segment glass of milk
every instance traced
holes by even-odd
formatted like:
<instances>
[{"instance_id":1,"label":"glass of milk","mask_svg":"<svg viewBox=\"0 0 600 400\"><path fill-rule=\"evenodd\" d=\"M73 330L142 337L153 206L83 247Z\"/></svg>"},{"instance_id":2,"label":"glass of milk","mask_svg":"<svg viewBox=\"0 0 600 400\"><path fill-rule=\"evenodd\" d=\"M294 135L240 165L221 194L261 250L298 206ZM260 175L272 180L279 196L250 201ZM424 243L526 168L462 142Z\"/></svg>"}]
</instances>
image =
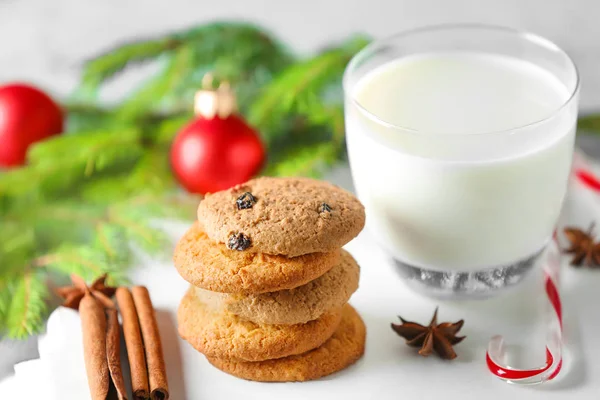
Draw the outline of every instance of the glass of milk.
<instances>
[{"instance_id":1,"label":"glass of milk","mask_svg":"<svg viewBox=\"0 0 600 400\"><path fill-rule=\"evenodd\" d=\"M348 66L344 78L347 147L356 192L366 208L368 230L391 255L400 273L413 286L435 295L484 296L519 282L534 265L552 236L566 192L573 152L579 89L579 79L575 65L565 52L549 41L536 35L504 28L475 25L450 25L414 30L371 44L354 57Z\"/></svg>"}]
</instances>

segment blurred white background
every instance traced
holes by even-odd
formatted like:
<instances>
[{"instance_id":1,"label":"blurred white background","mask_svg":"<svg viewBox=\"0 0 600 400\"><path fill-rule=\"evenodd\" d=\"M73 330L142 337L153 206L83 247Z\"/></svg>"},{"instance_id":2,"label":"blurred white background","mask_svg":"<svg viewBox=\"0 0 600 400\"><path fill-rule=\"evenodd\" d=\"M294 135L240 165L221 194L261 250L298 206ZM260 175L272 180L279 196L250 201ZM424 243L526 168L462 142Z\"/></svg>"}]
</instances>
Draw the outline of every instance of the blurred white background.
<instances>
[{"instance_id":1,"label":"blurred white background","mask_svg":"<svg viewBox=\"0 0 600 400\"><path fill-rule=\"evenodd\" d=\"M67 95L75 85L82 61L121 42L141 36L151 36L214 19L244 19L263 24L298 52L309 52L333 41L339 40L354 32L365 32L375 37L387 36L399 31L426 25L453 22L472 22L498 24L529 30L547 37L569 52L579 66L583 82L581 107L584 112L600 108L600 1L592 0L327 0L282 1L278 0L0 0L0 82L19 79L33 82L59 95Z\"/></svg>"}]
</instances>

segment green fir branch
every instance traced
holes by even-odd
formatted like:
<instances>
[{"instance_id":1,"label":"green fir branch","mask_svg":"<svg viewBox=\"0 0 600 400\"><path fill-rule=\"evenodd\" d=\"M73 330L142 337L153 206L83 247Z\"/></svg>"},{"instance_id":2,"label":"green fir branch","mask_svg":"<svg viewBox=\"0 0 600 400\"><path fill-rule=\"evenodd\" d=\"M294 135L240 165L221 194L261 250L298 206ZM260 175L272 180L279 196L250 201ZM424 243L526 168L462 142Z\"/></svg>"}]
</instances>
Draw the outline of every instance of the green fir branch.
<instances>
[{"instance_id":1,"label":"green fir branch","mask_svg":"<svg viewBox=\"0 0 600 400\"><path fill-rule=\"evenodd\" d=\"M48 308L46 301L49 297L49 293L43 273L33 268L29 267L17 278L11 281L3 290L10 294L10 301L8 305L4 304L5 309L4 316L6 336L11 339L22 339L28 336L40 332L43 326L43 320L47 314ZM5 296L1 297L0 302L5 303Z\"/></svg>"},{"instance_id":2,"label":"green fir branch","mask_svg":"<svg viewBox=\"0 0 600 400\"><path fill-rule=\"evenodd\" d=\"M114 149L130 151L129 146L137 146L140 139L140 133L138 129L128 128L108 132L104 131L83 133L78 135L63 135L35 144L28 152L28 160L30 164L37 165L48 165L67 158L81 159L86 161L90 173L97 169L101 169L110 162L111 154L104 152L108 149Z\"/></svg>"},{"instance_id":3,"label":"green fir branch","mask_svg":"<svg viewBox=\"0 0 600 400\"><path fill-rule=\"evenodd\" d=\"M112 110L107 108L88 103L73 103L63 105L63 109L67 110L66 119L66 132L70 133L79 134L92 131L105 130L112 130L121 127L118 121L114 118Z\"/></svg>"},{"instance_id":4,"label":"green fir branch","mask_svg":"<svg viewBox=\"0 0 600 400\"><path fill-rule=\"evenodd\" d=\"M143 149L140 143L139 131L132 129L113 132L100 132L77 135L63 135L34 145L28 154L29 165L0 175L0 197L8 198L14 203L21 199L37 201L65 192L105 171L125 169L139 159L143 153Z\"/></svg>"},{"instance_id":5,"label":"green fir branch","mask_svg":"<svg viewBox=\"0 0 600 400\"><path fill-rule=\"evenodd\" d=\"M197 196L179 192L174 192L161 196L145 195L132 198L120 203L113 205L117 212L126 214L131 218L147 220L154 218L163 218L178 219L188 221L193 221L196 216L196 208L201 199L200 196Z\"/></svg>"},{"instance_id":6,"label":"green fir branch","mask_svg":"<svg viewBox=\"0 0 600 400\"><path fill-rule=\"evenodd\" d=\"M128 240L138 245L142 249L148 253L155 254L164 247L169 242L168 237L162 230L152 228L149 223L128 213L129 208L111 208L109 212L109 220L113 223L118 225L123 228L126 233Z\"/></svg>"},{"instance_id":7,"label":"green fir branch","mask_svg":"<svg viewBox=\"0 0 600 400\"><path fill-rule=\"evenodd\" d=\"M35 231L36 253L43 254L51 251L65 243L78 244L83 245L89 243L96 234L95 227L103 220L104 210L98 206L70 199L68 200L58 200L54 202L13 211L12 215L21 219L22 223L32 227Z\"/></svg>"},{"instance_id":8,"label":"green fir branch","mask_svg":"<svg viewBox=\"0 0 600 400\"><path fill-rule=\"evenodd\" d=\"M187 41L194 48L194 70L183 78L173 94L184 101L191 105L195 91L202 86L202 80L207 72L211 72L218 81L226 80L235 88L241 111L245 111L252 100L273 77L293 62L294 58L286 48L263 29L248 23L217 22L192 29L179 35L182 39Z\"/></svg>"},{"instance_id":9,"label":"green fir branch","mask_svg":"<svg viewBox=\"0 0 600 400\"><path fill-rule=\"evenodd\" d=\"M90 281L104 274L108 275L110 284L122 284L127 283L124 266L119 264L102 249L89 246L74 246L66 244L56 249L54 252L39 257L34 260L35 267L44 267L48 269L68 276L73 274L83 277L86 281Z\"/></svg>"},{"instance_id":10,"label":"green fir branch","mask_svg":"<svg viewBox=\"0 0 600 400\"><path fill-rule=\"evenodd\" d=\"M304 123L310 127L319 127L323 130L324 128L331 136L331 140L335 141L338 145L344 143L345 139L345 129L344 110L342 104L332 104L318 107L312 107L310 111L301 112L304 118Z\"/></svg>"},{"instance_id":11,"label":"green fir branch","mask_svg":"<svg viewBox=\"0 0 600 400\"><path fill-rule=\"evenodd\" d=\"M215 23L175 35L176 39L185 43L172 53L166 66L125 101L119 112L119 117L126 120L139 117L149 110L175 111L192 110L194 94L202 85L202 81L206 73L210 72L216 79L229 81L235 89L242 109L261 86L271 79L273 75L291 63L292 59L285 49L262 31L250 24Z\"/></svg>"},{"instance_id":12,"label":"green fir branch","mask_svg":"<svg viewBox=\"0 0 600 400\"><path fill-rule=\"evenodd\" d=\"M98 204L107 204L143 195L149 195L158 196L176 188L176 182L170 170L168 150L163 149L158 149L154 150L147 150L143 156L139 159L134 168L119 175L113 175L98 179L86 185L81 189L81 197L86 201Z\"/></svg>"},{"instance_id":13,"label":"green fir branch","mask_svg":"<svg viewBox=\"0 0 600 400\"><path fill-rule=\"evenodd\" d=\"M150 110L160 110L165 102L169 99L169 96L177 85L193 67L193 56L191 47L187 45L183 45L175 51L165 67L155 76L143 84L140 88L127 98L117 110L116 117L121 120L126 121L135 119L145 115Z\"/></svg>"},{"instance_id":14,"label":"green fir branch","mask_svg":"<svg viewBox=\"0 0 600 400\"><path fill-rule=\"evenodd\" d=\"M174 37L169 36L164 38L143 40L121 45L95 57L91 60L85 63L83 67L81 83L76 93L76 97L92 100L97 97L100 85L128 66L153 59L167 52L177 48L183 43Z\"/></svg>"},{"instance_id":15,"label":"green fir branch","mask_svg":"<svg viewBox=\"0 0 600 400\"><path fill-rule=\"evenodd\" d=\"M23 224L18 220L9 220L6 218L0 218L0 272L0 281L3 276L11 276L19 272L23 269L24 260L29 260L34 256L37 244L35 232L31 225L27 224Z\"/></svg>"},{"instance_id":16,"label":"green fir branch","mask_svg":"<svg viewBox=\"0 0 600 400\"><path fill-rule=\"evenodd\" d=\"M334 141L328 141L330 142L318 143L306 146L298 146L291 149L281 156L281 159L270 164L263 173L268 176L301 176L317 178L321 177L325 169L335 164L339 156L340 148Z\"/></svg>"},{"instance_id":17,"label":"green fir branch","mask_svg":"<svg viewBox=\"0 0 600 400\"><path fill-rule=\"evenodd\" d=\"M342 100L341 91L341 78L346 65L354 54L368 43L367 39L359 37L352 40L340 47L327 50L312 59L292 65L272 80L255 100L249 109L248 118L251 124L259 128L269 145L280 136L289 133L288 122L290 117L299 114L309 116L323 114L322 107L331 107L331 104L341 104ZM338 96L331 98L326 104L322 96L331 90L332 86L338 87Z\"/></svg>"},{"instance_id":18,"label":"green fir branch","mask_svg":"<svg viewBox=\"0 0 600 400\"><path fill-rule=\"evenodd\" d=\"M154 124L151 135L153 143L157 146L164 148L169 148L178 132L194 118L194 114L190 113L184 114L164 120L156 124Z\"/></svg>"},{"instance_id":19,"label":"green fir branch","mask_svg":"<svg viewBox=\"0 0 600 400\"><path fill-rule=\"evenodd\" d=\"M591 133L600 134L600 114L591 114L582 116L578 119L577 126L578 131L588 132Z\"/></svg>"},{"instance_id":20,"label":"green fir branch","mask_svg":"<svg viewBox=\"0 0 600 400\"><path fill-rule=\"evenodd\" d=\"M7 327L7 321L8 311L10 307L12 298L12 294L10 291L10 286L14 285L11 280L14 279L14 275L8 275L4 270L0 277L0 338L6 335Z\"/></svg>"},{"instance_id":21,"label":"green fir branch","mask_svg":"<svg viewBox=\"0 0 600 400\"><path fill-rule=\"evenodd\" d=\"M80 135L98 131L112 132L132 129L134 122L125 119L123 114L118 114L114 108L107 108L87 103L69 103L62 106L67 112L67 133ZM140 108L135 114L135 126L142 132L141 137L144 144L165 143L169 144L176 130L193 117L192 111L187 104L180 110L174 109L167 112L145 110L140 103ZM164 139L159 137L165 135Z\"/></svg>"},{"instance_id":22,"label":"green fir branch","mask_svg":"<svg viewBox=\"0 0 600 400\"><path fill-rule=\"evenodd\" d=\"M93 243L94 247L102 251L110 262L119 265L126 265L130 260L130 252L127 234L123 227L109 221L103 221L95 225L96 236Z\"/></svg>"}]
</instances>

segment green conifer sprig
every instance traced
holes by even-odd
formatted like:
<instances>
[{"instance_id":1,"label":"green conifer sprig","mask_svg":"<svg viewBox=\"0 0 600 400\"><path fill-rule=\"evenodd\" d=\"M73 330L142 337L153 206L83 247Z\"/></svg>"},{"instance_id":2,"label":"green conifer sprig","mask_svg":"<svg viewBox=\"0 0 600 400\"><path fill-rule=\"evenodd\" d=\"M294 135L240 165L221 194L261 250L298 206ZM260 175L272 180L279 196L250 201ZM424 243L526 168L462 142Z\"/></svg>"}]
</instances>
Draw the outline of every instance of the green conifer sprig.
<instances>
[{"instance_id":1,"label":"green conifer sprig","mask_svg":"<svg viewBox=\"0 0 600 400\"><path fill-rule=\"evenodd\" d=\"M149 60L150 60L176 48L183 43L176 38L169 36L168 37L134 42L127 44L122 44L118 48L110 50L85 63L83 70L81 83L75 94L79 97L88 100L92 100L96 99L99 93L100 86L108 79L128 66Z\"/></svg>"},{"instance_id":2,"label":"green conifer sprig","mask_svg":"<svg viewBox=\"0 0 600 400\"><path fill-rule=\"evenodd\" d=\"M248 112L248 119L254 125L260 127L262 132L267 136L268 143L289 132L285 127L286 122L291 118L300 115L308 119L313 118L312 122L327 123L328 119L324 117L327 108L334 104L340 104L343 100L341 94L341 78L346 65L352 56L369 42L361 36L350 40L341 47L329 49L306 61L299 62L286 69L273 80L252 103ZM327 99L324 95L334 85L338 87L338 95Z\"/></svg>"},{"instance_id":3,"label":"green conifer sprig","mask_svg":"<svg viewBox=\"0 0 600 400\"><path fill-rule=\"evenodd\" d=\"M9 302L3 304L0 309L4 309L4 319L7 329L7 336L16 339L22 339L38 331L48 310L46 302L49 295L48 287L45 281L45 276L42 272L31 267L27 267L22 274L17 275L6 282L6 287L1 291L14 298Z\"/></svg>"},{"instance_id":4,"label":"green conifer sprig","mask_svg":"<svg viewBox=\"0 0 600 400\"><path fill-rule=\"evenodd\" d=\"M80 276L87 280L92 280L106 273L109 277L109 281L114 284L126 283L123 269L119 262L127 259L122 257L118 258L115 256L123 254L107 252L103 244L92 246L85 245L79 246L65 245L58 248L52 252L35 258L31 263L38 268L42 268L66 275L75 274ZM98 234L98 241L104 240Z\"/></svg>"},{"instance_id":5,"label":"green conifer sprig","mask_svg":"<svg viewBox=\"0 0 600 400\"><path fill-rule=\"evenodd\" d=\"M132 169L124 173L102 177L94 180L81 189L81 196L83 200L98 204L104 204L112 202L142 195L153 195L158 196L169 191L177 189L177 184L170 170L168 155L168 150L157 148L151 150L147 150Z\"/></svg>"},{"instance_id":6,"label":"green conifer sprig","mask_svg":"<svg viewBox=\"0 0 600 400\"><path fill-rule=\"evenodd\" d=\"M107 207L79 203L73 207L69 204L48 204L38 209L38 215L14 212L8 215L14 220L8 230L3 230L2 239L17 231L16 227L29 227L31 231L15 235L11 240L0 242L0 253L3 263L0 278L0 332L12 338L23 338L30 334L39 332L43 327L43 320L53 297L49 293L47 286L49 277L59 277L58 282L66 283L66 278L71 274L77 274L89 280L106 273L111 284L122 284L127 282L126 273L132 257L130 243L136 244L146 252L157 253L164 248L168 241L165 234L151 225L157 216L180 216L185 213L189 220L193 215L197 200L176 196L131 198Z\"/></svg>"},{"instance_id":7,"label":"green conifer sprig","mask_svg":"<svg viewBox=\"0 0 600 400\"><path fill-rule=\"evenodd\" d=\"M154 110L165 108L165 102L168 106L168 100L171 100L171 108L177 107L181 109L185 110L188 104L176 104L170 96L173 91L183 77L190 73L194 66L193 61L192 47L188 45L182 45L174 52L161 71L146 82L120 105L116 111L118 119L126 121L135 119L147 115L149 109Z\"/></svg>"},{"instance_id":8,"label":"green conifer sprig","mask_svg":"<svg viewBox=\"0 0 600 400\"><path fill-rule=\"evenodd\" d=\"M600 114L588 114L590 115L585 115L579 118L578 121L577 127L579 131L585 131L595 133L597 134L600 133Z\"/></svg>"},{"instance_id":9,"label":"green conifer sprig","mask_svg":"<svg viewBox=\"0 0 600 400\"><path fill-rule=\"evenodd\" d=\"M297 176L320 177L324 170L328 167L334 165L337 160L340 150L334 142L321 142L308 145L305 147L296 147L291 149L290 152L285 154L281 162L275 163L266 172L267 175L276 176Z\"/></svg>"},{"instance_id":10,"label":"green conifer sprig","mask_svg":"<svg viewBox=\"0 0 600 400\"><path fill-rule=\"evenodd\" d=\"M122 169L132 165L141 157L144 152L139 142L140 135L137 130L131 129L112 132L94 132L78 135L65 135L33 145L28 154L29 165L22 168L12 170L0 175L0 196L13 203L27 204L53 198L68 192L75 186L105 172Z\"/></svg>"}]
</instances>

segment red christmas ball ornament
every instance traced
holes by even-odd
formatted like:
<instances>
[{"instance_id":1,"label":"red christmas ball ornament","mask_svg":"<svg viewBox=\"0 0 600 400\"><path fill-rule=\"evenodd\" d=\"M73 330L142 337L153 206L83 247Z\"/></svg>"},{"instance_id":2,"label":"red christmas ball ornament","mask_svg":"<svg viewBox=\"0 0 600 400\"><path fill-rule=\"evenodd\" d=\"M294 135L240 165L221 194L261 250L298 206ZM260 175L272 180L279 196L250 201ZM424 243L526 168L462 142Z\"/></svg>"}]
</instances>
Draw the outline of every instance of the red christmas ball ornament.
<instances>
[{"instance_id":1,"label":"red christmas ball ornament","mask_svg":"<svg viewBox=\"0 0 600 400\"><path fill-rule=\"evenodd\" d=\"M263 166L266 155L264 146L257 132L248 125L236 112L236 103L235 96L227 84L221 84L218 89L209 88L208 76L203 85L203 89L196 93L195 102L195 110L197 117L178 133L171 147L170 159L172 168L178 180L189 192L202 194L223 190L244 182L256 175Z\"/></svg>"},{"instance_id":2,"label":"red christmas ball ornament","mask_svg":"<svg viewBox=\"0 0 600 400\"><path fill-rule=\"evenodd\" d=\"M28 85L16 83L0 86L0 167L12 167L24 164L27 151L30 145L45 138L61 133L63 129L63 114L61 109L48 95L36 88Z\"/></svg>"}]
</instances>

